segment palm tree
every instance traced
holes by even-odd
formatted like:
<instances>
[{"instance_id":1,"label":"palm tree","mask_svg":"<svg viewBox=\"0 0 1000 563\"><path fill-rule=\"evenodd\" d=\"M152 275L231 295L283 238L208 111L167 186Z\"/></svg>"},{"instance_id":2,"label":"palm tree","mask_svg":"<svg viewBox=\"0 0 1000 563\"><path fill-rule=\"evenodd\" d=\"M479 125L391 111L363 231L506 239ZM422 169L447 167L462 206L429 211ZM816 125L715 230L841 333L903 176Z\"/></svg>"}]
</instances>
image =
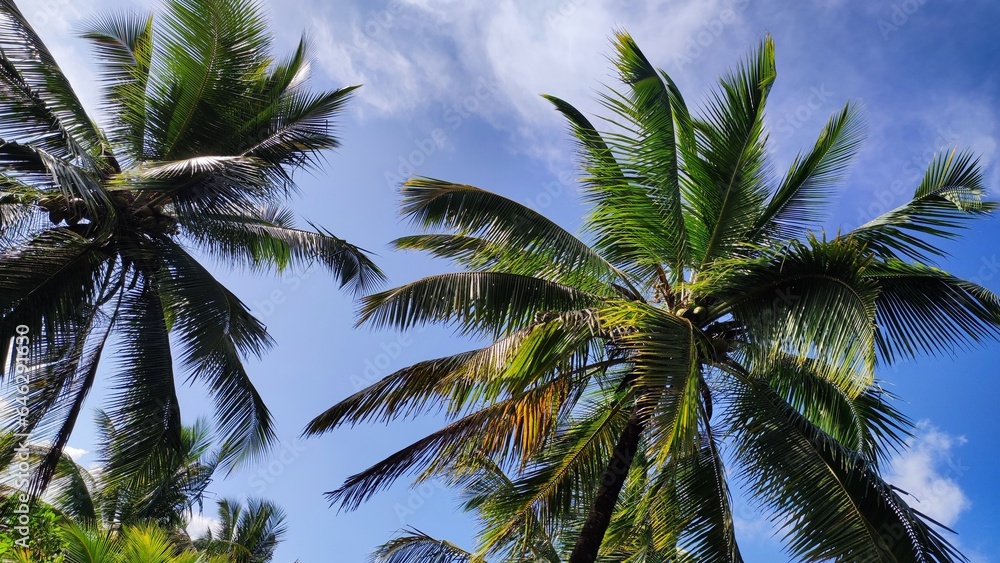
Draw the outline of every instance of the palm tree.
<instances>
[{"instance_id":1,"label":"palm tree","mask_svg":"<svg viewBox=\"0 0 1000 563\"><path fill-rule=\"evenodd\" d=\"M888 401L875 378L875 367L980 342L1000 333L1000 297L933 266L943 254L934 239L948 238L996 206L982 200L983 175L974 156L953 152L934 158L909 202L847 233L830 238L818 230L825 206L864 136L858 109L849 103L829 119L812 148L798 155L786 173L775 179L768 164L764 108L776 74L771 37L723 79L699 116L691 113L670 75L652 66L629 35L617 33L615 63L623 88L600 97L609 114L602 132L569 103L547 97L568 120L583 162L587 244L531 209L487 190L428 178L410 179L403 188L402 213L427 232L395 241L397 246L451 259L467 271L425 278L364 299L359 323L404 330L421 323L440 323L493 342L483 348L414 364L339 402L308 424L306 434L320 434L346 424L390 421L444 408L450 424L347 480L329 499L350 510L403 475L419 471L422 478L449 473L452 460L473 452L493 458L516 479L503 521L495 521L476 554L491 555L522 535L519 527L531 513L552 533L565 521L584 514L568 562L591 563L623 524L649 522L655 548L677 560L742 561L733 524L727 468L735 467L750 496L777 519L790 556L810 561L950 561L961 557L930 520L911 508L880 473L886 457L905 440L909 423ZM645 479L630 515L615 512L629 477Z\"/></svg>"},{"instance_id":2,"label":"palm tree","mask_svg":"<svg viewBox=\"0 0 1000 563\"><path fill-rule=\"evenodd\" d=\"M238 501L230 499L222 499L218 501L218 512L220 523L217 532L209 529L205 535L195 540L193 545L201 552L215 556L224 556L226 561L234 563L267 563L272 560L274 551L286 533L285 513L271 501L252 498L244 505Z\"/></svg>"},{"instance_id":3,"label":"palm tree","mask_svg":"<svg viewBox=\"0 0 1000 563\"><path fill-rule=\"evenodd\" d=\"M97 539L114 543L115 537L128 535L130 530L149 530L151 525L163 532L176 550L215 556L220 561L235 563L266 563L286 532L284 512L272 502L252 499L246 509L238 502L225 499L218 502L221 527L217 536L210 531L193 542L185 530L195 509L201 510L208 486L224 452L210 452L211 438L206 421L200 420L193 425L182 427L182 448L156 468L158 472L134 476L116 475L103 470L94 472L86 470L64 454L45 493L43 506L53 510L69 537ZM128 438L113 427L106 413L98 412L100 450L96 453L100 464L106 463L117 444ZM21 492L4 479L4 497L15 500ZM33 462L42 462L48 449L35 446Z\"/></svg>"},{"instance_id":4,"label":"palm tree","mask_svg":"<svg viewBox=\"0 0 1000 563\"><path fill-rule=\"evenodd\" d=\"M184 531L192 511L202 507L205 494L222 454L210 451L211 437L206 421L198 420L194 425L182 427L181 448L161 460L156 473L151 472L140 475L118 475L102 469L96 472L89 471L64 455L46 492L45 500L61 514L71 521L84 525L101 527L110 530L153 523L190 543ZM98 467L102 467L112 456L122 441L129 437L116 429L106 413L98 412L99 440Z\"/></svg>"},{"instance_id":5,"label":"palm tree","mask_svg":"<svg viewBox=\"0 0 1000 563\"><path fill-rule=\"evenodd\" d=\"M136 475L116 475L103 470L87 470L64 453L56 466L53 477L41 499L35 501L31 508L52 512L61 524L72 523L84 528L118 533L127 527L155 525L166 531L174 544L191 547L192 543L185 529L194 510L202 508L204 498L222 454L218 452L210 452L211 438L206 421L200 420L193 425L182 427L181 447L170 456L162 458L153 472ZM21 503L21 495L27 493L21 480L23 472L13 467L20 461L15 461L0 481L1 498L0 513L6 518L17 518L13 510ZM128 438L116 431L106 413L98 411L99 438L98 463L105 463L119 442ZM29 463L37 466L45 461L49 446L31 445Z\"/></svg>"},{"instance_id":6,"label":"palm tree","mask_svg":"<svg viewBox=\"0 0 1000 563\"><path fill-rule=\"evenodd\" d=\"M189 549L180 549L171 541L166 531L152 524L125 527L120 534L113 534L106 530L90 528L69 522L64 528L67 544L64 550L65 563L234 563L230 558L202 554Z\"/></svg>"},{"instance_id":7,"label":"palm tree","mask_svg":"<svg viewBox=\"0 0 1000 563\"><path fill-rule=\"evenodd\" d=\"M491 459L483 456L473 455L454 460L448 484L459 489L463 510L476 517L477 521L486 524L480 532L480 536L488 536L491 531L488 523L498 515L507 516L504 506L516 484L505 471ZM415 528L408 528L377 548L371 557L372 563L488 563L486 558L449 541L431 536ZM540 521L532 513L520 522L519 537L498 549L503 561L534 561L548 563L561 563L559 537L550 535Z\"/></svg>"},{"instance_id":8,"label":"palm tree","mask_svg":"<svg viewBox=\"0 0 1000 563\"><path fill-rule=\"evenodd\" d=\"M282 61L271 57L271 37L255 0L166 0L158 18L124 11L93 20L84 36L94 44L102 72L104 130L87 114L53 58L12 0L0 0L0 297L0 343L29 332L32 371L16 375L30 381L22 398L27 415L14 430L51 441L52 448L33 481L36 494L51 476L95 378L109 338L119 343L107 411L116 428L130 437L109 457L107 471L137 474L181 447L182 427L175 387L175 359L190 380L204 384L215 403L217 428L228 444L226 466L261 453L275 439L271 417L243 364L243 358L261 356L273 343L264 325L194 257L192 250L257 272L319 261L342 283L361 290L383 279L365 252L320 228L296 229L292 211L280 206L295 190L293 172L319 163L323 151L339 146L331 122L341 112L354 87L318 92L307 87L308 62L305 42ZM8 381L14 382L17 367L12 360Z\"/></svg>"}]
</instances>

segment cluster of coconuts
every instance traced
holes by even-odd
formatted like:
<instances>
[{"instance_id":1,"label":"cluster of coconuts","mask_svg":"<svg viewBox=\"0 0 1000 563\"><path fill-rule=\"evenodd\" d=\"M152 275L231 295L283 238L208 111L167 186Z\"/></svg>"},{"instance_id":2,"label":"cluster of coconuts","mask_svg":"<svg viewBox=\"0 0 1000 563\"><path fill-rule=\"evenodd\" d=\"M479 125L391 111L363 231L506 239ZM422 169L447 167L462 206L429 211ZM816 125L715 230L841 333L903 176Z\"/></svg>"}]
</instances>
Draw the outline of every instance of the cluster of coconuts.
<instances>
[{"instance_id":1,"label":"cluster of coconuts","mask_svg":"<svg viewBox=\"0 0 1000 563\"><path fill-rule=\"evenodd\" d=\"M117 191L112 193L112 199L119 208L125 211L129 218L144 231L174 234L178 232L176 219L170 215L164 214L162 206L151 206L137 199L135 195L126 191Z\"/></svg>"},{"instance_id":2,"label":"cluster of coconuts","mask_svg":"<svg viewBox=\"0 0 1000 563\"><path fill-rule=\"evenodd\" d=\"M677 316L690 320L694 325L699 326L705 322L706 309L702 306L696 306L692 308L686 307L679 308L673 313ZM730 344L725 338L716 337L711 340L714 353L717 358L724 358L730 352Z\"/></svg>"},{"instance_id":3,"label":"cluster of coconuts","mask_svg":"<svg viewBox=\"0 0 1000 563\"><path fill-rule=\"evenodd\" d=\"M86 219L92 223L92 218L88 216L87 208L83 200L77 197L68 198L58 197L50 197L40 201L40 205L48 211L49 220L55 225L58 225L64 221L71 226L77 225L81 220Z\"/></svg>"},{"instance_id":4,"label":"cluster of coconuts","mask_svg":"<svg viewBox=\"0 0 1000 563\"><path fill-rule=\"evenodd\" d=\"M111 196L114 203L126 216L130 221L144 231L175 234L177 230L177 221L174 217L164 214L161 206L151 206L137 199L135 195L126 191L115 191ZM91 223L95 223L95 218L90 216L83 200L79 198L50 197L38 202L49 214L49 220L55 225L60 225L64 220L68 226L75 227L80 221L85 219Z\"/></svg>"}]
</instances>

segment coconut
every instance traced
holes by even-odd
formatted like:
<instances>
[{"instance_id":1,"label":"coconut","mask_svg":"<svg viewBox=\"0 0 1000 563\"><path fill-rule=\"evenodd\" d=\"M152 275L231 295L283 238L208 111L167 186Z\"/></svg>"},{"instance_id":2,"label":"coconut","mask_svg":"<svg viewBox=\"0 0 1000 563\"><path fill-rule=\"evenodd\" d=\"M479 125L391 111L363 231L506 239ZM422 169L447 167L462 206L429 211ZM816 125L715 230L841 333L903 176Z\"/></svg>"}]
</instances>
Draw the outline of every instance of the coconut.
<instances>
[{"instance_id":1,"label":"coconut","mask_svg":"<svg viewBox=\"0 0 1000 563\"><path fill-rule=\"evenodd\" d=\"M61 210L55 209L49 212L49 218L52 223L56 225L62 222L65 218L65 214Z\"/></svg>"},{"instance_id":2,"label":"coconut","mask_svg":"<svg viewBox=\"0 0 1000 563\"><path fill-rule=\"evenodd\" d=\"M139 224L142 228L147 229L153 229L158 224L155 218L151 216L147 216L139 219Z\"/></svg>"},{"instance_id":3,"label":"coconut","mask_svg":"<svg viewBox=\"0 0 1000 563\"><path fill-rule=\"evenodd\" d=\"M124 208L129 206L131 202L127 194L123 192L117 192L112 195L113 202L119 207Z\"/></svg>"},{"instance_id":4,"label":"coconut","mask_svg":"<svg viewBox=\"0 0 1000 563\"><path fill-rule=\"evenodd\" d=\"M138 208L133 212L136 217L140 219L143 219L148 217L152 217L153 213L152 209L147 205L145 205Z\"/></svg>"}]
</instances>

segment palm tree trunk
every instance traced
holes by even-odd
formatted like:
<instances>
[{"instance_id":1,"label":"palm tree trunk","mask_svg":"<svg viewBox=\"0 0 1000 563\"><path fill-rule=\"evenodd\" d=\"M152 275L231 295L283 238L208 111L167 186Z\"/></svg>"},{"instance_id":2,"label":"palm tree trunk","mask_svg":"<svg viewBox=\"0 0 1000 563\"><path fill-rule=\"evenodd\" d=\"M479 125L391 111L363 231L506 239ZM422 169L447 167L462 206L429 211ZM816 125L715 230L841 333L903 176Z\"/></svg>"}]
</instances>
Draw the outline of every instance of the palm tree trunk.
<instances>
[{"instance_id":1,"label":"palm tree trunk","mask_svg":"<svg viewBox=\"0 0 1000 563\"><path fill-rule=\"evenodd\" d=\"M601 544L612 517L613 512L637 450L642 432L642 424L638 407L632 413L616 444L611 458L604 472L596 497L571 554L568 563L592 563L596 561Z\"/></svg>"}]
</instances>

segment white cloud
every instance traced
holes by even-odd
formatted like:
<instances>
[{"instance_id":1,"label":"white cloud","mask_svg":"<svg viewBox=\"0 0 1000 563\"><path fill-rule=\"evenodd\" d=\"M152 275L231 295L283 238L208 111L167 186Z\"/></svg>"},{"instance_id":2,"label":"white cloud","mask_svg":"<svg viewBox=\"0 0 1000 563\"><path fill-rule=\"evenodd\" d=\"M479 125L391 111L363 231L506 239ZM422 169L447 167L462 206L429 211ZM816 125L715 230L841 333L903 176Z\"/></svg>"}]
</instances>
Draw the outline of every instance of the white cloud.
<instances>
[{"instance_id":1,"label":"white cloud","mask_svg":"<svg viewBox=\"0 0 1000 563\"><path fill-rule=\"evenodd\" d=\"M186 530L191 538L195 539L205 534L210 528L214 529L220 525L220 521L214 518L208 517L198 513L192 513L187 525Z\"/></svg>"},{"instance_id":2,"label":"white cloud","mask_svg":"<svg viewBox=\"0 0 1000 563\"><path fill-rule=\"evenodd\" d=\"M537 2L502 0L491 3L473 3L456 0L393 0L385 10L364 12L338 6L318 15L311 31L321 68L338 84L365 83L358 99L371 111L382 115L405 116L416 109L480 101L479 115L524 142L532 155L553 158L554 141L564 141L564 124L539 94L551 92L589 113L599 109L593 98L601 83L610 83L609 36L618 28L628 29L654 64L682 76L696 76L701 80L715 75L700 71L705 62L720 70L731 55L721 48L729 39L739 41L758 32L739 27L747 0L676 1L671 3L639 2L624 10L614 0L548 0ZM487 100L477 96L476 88L485 82L495 86Z\"/></svg>"},{"instance_id":3,"label":"white cloud","mask_svg":"<svg viewBox=\"0 0 1000 563\"><path fill-rule=\"evenodd\" d=\"M910 495L906 499L911 506L946 526L953 526L961 514L971 507L971 502L962 490L957 481L967 469L953 451L966 442L966 437L952 435L940 430L926 420L918 423L915 437L908 441L908 448L892 458L891 471L885 479Z\"/></svg>"},{"instance_id":4,"label":"white cloud","mask_svg":"<svg viewBox=\"0 0 1000 563\"><path fill-rule=\"evenodd\" d=\"M75 461L78 462L81 457L86 454L90 452L87 450L66 445L63 450L63 453L67 455Z\"/></svg>"}]
</instances>

